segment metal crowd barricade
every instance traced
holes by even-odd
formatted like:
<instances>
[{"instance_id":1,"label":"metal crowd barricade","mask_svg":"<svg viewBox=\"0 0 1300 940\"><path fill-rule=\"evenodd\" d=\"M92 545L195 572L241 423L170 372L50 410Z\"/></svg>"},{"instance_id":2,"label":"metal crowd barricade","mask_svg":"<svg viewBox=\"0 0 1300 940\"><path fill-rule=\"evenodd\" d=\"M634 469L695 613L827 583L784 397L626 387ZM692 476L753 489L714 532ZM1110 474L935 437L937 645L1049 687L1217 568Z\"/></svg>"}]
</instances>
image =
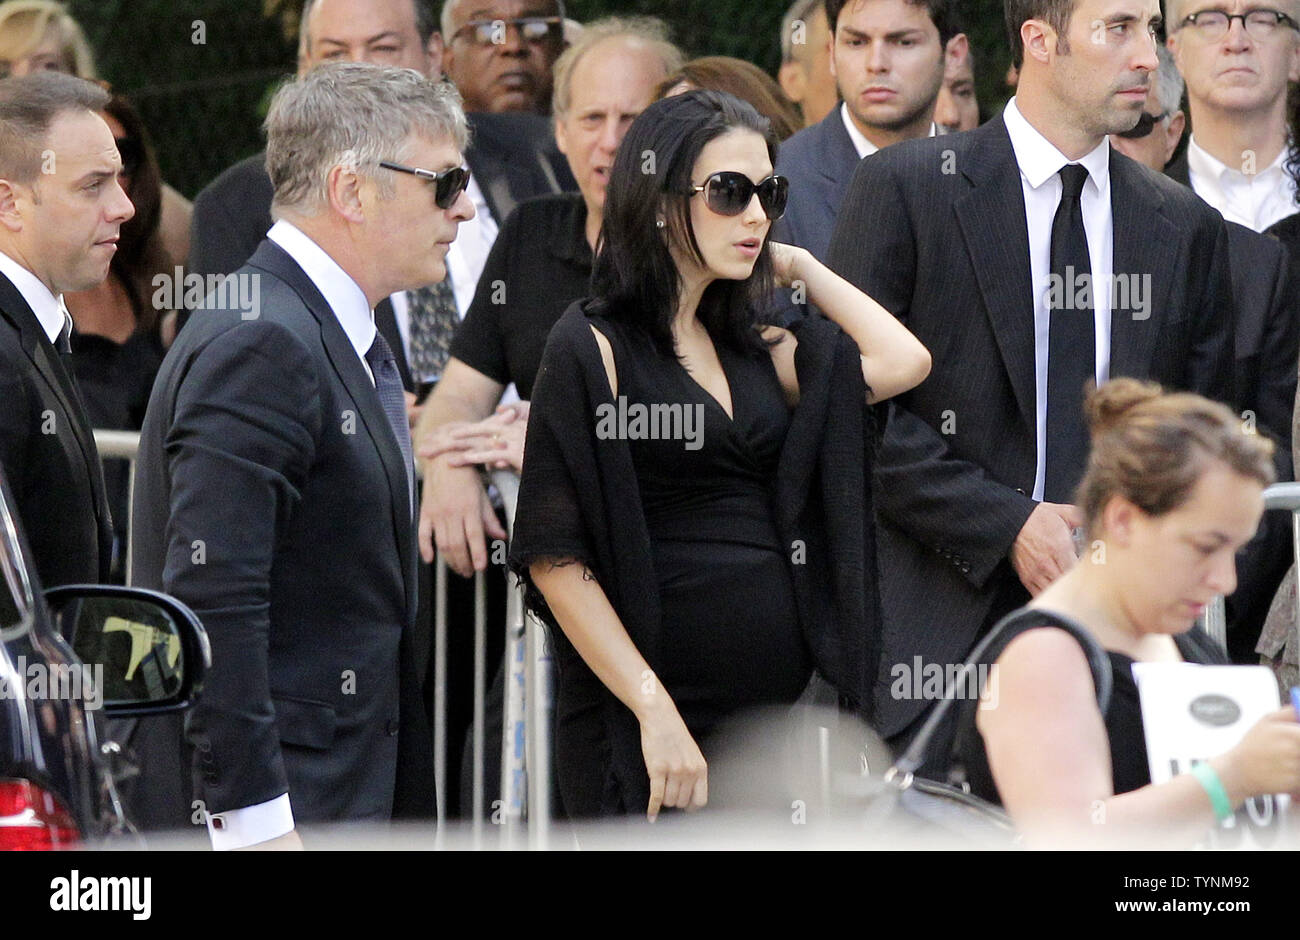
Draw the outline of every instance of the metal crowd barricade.
<instances>
[{"instance_id":1,"label":"metal crowd barricade","mask_svg":"<svg viewBox=\"0 0 1300 940\"><path fill-rule=\"evenodd\" d=\"M1300 482L1282 482L1268 487L1264 493L1265 511L1284 510L1292 513L1292 525L1293 559L1300 564ZM1203 620L1203 626L1206 632L1226 650L1226 622L1225 599L1221 596L1215 598L1205 612ZM1300 607L1297 608L1297 629L1300 633Z\"/></svg>"},{"instance_id":2,"label":"metal crowd barricade","mask_svg":"<svg viewBox=\"0 0 1300 940\"><path fill-rule=\"evenodd\" d=\"M138 432L117 430L93 429L95 443L101 462L111 459L125 459L128 463L127 498L127 535L124 566L125 580L128 585L132 583L133 567L133 542L131 520L133 513L137 453L139 446L140 436Z\"/></svg>"},{"instance_id":3,"label":"metal crowd barricade","mask_svg":"<svg viewBox=\"0 0 1300 940\"><path fill-rule=\"evenodd\" d=\"M512 585L507 588L506 619L504 719L500 744L501 760L500 803L489 808L492 820L499 825L503 845L518 846L526 833L529 848L545 848L548 844L552 809L550 803L552 662L543 625L525 610L522 587ZM481 845L485 819L485 787L484 759L488 745L485 716L487 685L485 575L475 574L473 721L471 728L472 792L472 825L476 845ZM448 753L447 726L447 567L440 558L435 569L434 628L434 712L435 782L440 830L445 820ZM493 471L490 478L501 497L506 512L507 530L512 533L520 479L512 471Z\"/></svg>"}]
</instances>

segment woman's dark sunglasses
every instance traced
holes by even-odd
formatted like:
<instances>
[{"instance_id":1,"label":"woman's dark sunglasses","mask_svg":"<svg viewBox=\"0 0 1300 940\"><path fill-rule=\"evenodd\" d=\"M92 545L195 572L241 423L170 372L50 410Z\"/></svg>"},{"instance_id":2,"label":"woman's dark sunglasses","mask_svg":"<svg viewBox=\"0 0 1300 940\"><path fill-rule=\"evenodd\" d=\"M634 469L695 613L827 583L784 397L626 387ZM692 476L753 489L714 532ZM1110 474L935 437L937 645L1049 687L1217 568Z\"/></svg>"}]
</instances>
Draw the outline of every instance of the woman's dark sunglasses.
<instances>
[{"instance_id":1,"label":"woman's dark sunglasses","mask_svg":"<svg viewBox=\"0 0 1300 940\"><path fill-rule=\"evenodd\" d=\"M745 174L734 171L720 171L709 176L703 184L691 187L690 194L705 193L706 204L714 212L723 216L735 216L743 213L756 192L762 209L769 220L775 221L783 217L788 197L788 179L782 176L770 176L756 184Z\"/></svg>"},{"instance_id":2,"label":"woman's dark sunglasses","mask_svg":"<svg viewBox=\"0 0 1300 940\"><path fill-rule=\"evenodd\" d=\"M379 165L384 168L414 175L433 186L435 190L435 203L440 209L447 210L451 209L460 193L466 189L469 181L470 172L467 168L458 166L438 172L410 167L387 161L381 161Z\"/></svg>"}]
</instances>

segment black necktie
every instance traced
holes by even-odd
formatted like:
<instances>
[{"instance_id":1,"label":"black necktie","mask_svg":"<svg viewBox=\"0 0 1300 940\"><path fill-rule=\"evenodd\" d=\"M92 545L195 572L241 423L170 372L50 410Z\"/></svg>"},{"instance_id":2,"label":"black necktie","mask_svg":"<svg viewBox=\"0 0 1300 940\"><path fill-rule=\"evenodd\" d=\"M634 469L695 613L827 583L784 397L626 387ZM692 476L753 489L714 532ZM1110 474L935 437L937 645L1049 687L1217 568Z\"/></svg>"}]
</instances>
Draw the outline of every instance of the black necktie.
<instances>
[{"instance_id":1,"label":"black necktie","mask_svg":"<svg viewBox=\"0 0 1300 940\"><path fill-rule=\"evenodd\" d=\"M414 486L413 454L409 431L404 391L393 353L383 335L377 332L374 340L365 357L372 370L379 399L402 454L408 486L408 496L413 496Z\"/></svg>"},{"instance_id":2,"label":"black necktie","mask_svg":"<svg viewBox=\"0 0 1300 940\"><path fill-rule=\"evenodd\" d=\"M1095 378L1094 305L1091 264L1080 199L1089 172L1082 165L1070 164L1060 170L1064 190L1051 229L1051 273L1055 289L1049 293L1049 350L1047 370L1046 444L1044 499L1051 502L1068 503L1083 472L1088 451L1088 441L1083 413L1083 400L1087 382Z\"/></svg>"},{"instance_id":3,"label":"black necktie","mask_svg":"<svg viewBox=\"0 0 1300 940\"><path fill-rule=\"evenodd\" d=\"M59 311L64 320L64 325L55 344L57 349L66 360L72 354L70 339L73 328L73 320L61 294L58 299Z\"/></svg>"}]
</instances>

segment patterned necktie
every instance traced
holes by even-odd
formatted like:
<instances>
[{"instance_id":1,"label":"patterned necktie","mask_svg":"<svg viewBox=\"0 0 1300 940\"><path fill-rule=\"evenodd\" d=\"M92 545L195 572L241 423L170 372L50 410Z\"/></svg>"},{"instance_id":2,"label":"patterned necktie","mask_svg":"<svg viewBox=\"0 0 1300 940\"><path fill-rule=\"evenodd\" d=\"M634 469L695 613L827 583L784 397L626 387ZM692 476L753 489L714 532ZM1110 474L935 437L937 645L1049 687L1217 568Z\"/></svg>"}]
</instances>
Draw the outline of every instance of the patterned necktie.
<instances>
[{"instance_id":1,"label":"patterned necktie","mask_svg":"<svg viewBox=\"0 0 1300 940\"><path fill-rule=\"evenodd\" d=\"M376 333L375 338L365 357L373 372L377 394L402 454L408 485L408 495L413 501L414 489L413 454L406 411L404 391L393 353L382 334Z\"/></svg>"},{"instance_id":2,"label":"patterned necktie","mask_svg":"<svg viewBox=\"0 0 1300 940\"><path fill-rule=\"evenodd\" d=\"M456 299L449 275L444 281L407 293L410 331L410 369L414 382L423 384L437 381L448 360L451 342L460 321Z\"/></svg>"},{"instance_id":3,"label":"patterned necktie","mask_svg":"<svg viewBox=\"0 0 1300 940\"><path fill-rule=\"evenodd\" d=\"M1089 172L1082 165L1068 164L1060 172L1064 191L1052 227L1050 255L1051 275L1060 279L1060 307L1049 310L1049 350L1047 370L1046 442L1044 500L1068 504L1085 467L1088 453L1088 439L1083 412L1085 384L1095 378L1095 335L1090 256L1080 199ZM1085 295L1076 289L1086 282L1088 303L1074 302Z\"/></svg>"}]
</instances>

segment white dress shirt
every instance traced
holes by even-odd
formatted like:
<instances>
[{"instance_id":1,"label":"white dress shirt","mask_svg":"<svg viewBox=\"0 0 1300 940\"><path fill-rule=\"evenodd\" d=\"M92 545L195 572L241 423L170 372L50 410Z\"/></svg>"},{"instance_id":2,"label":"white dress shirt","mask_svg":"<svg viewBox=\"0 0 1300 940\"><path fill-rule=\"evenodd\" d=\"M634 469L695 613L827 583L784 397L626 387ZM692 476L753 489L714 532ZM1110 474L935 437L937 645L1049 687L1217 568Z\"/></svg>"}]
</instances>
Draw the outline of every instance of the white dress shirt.
<instances>
[{"instance_id":1,"label":"white dress shirt","mask_svg":"<svg viewBox=\"0 0 1300 940\"><path fill-rule=\"evenodd\" d=\"M499 231L498 221L494 219L482 191L472 174L466 192L475 209L474 218L459 224L457 235L447 252L447 265L451 278L460 317L464 317L474 297L477 286L491 248Z\"/></svg>"},{"instance_id":2,"label":"white dress shirt","mask_svg":"<svg viewBox=\"0 0 1300 940\"><path fill-rule=\"evenodd\" d=\"M332 310L373 382L374 378L366 358L377 332L374 322L373 313L361 288L321 247L294 225L284 220L278 220L270 230L266 237L279 245L304 271Z\"/></svg>"},{"instance_id":3,"label":"white dress shirt","mask_svg":"<svg viewBox=\"0 0 1300 940\"><path fill-rule=\"evenodd\" d=\"M59 337L66 327L70 318L62 301L61 295L57 297L46 287L44 283L26 268L4 253L0 251L0 272L13 284L32 310L51 343L57 346Z\"/></svg>"},{"instance_id":4,"label":"white dress shirt","mask_svg":"<svg viewBox=\"0 0 1300 940\"><path fill-rule=\"evenodd\" d=\"M294 225L284 220L278 220L266 236L281 247L303 270L333 311L372 382L374 378L365 357L373 342L376 334L372 311L361 288L321 247ZM268 801L216 814L205 814L212 845L215 850L237 849L279 837L293 830L295 825L289 792Z\"/></svg>"},{"instance_id":5,"label":"white dress shirt","mask_svg":"<svg viewBox=\"0 0 1300 940\"><path fill-rule=\"evenodd\" d=\"M878 152L880 148L868 139L855 124L848 109L847 103L842 103L840 107L840 113L851 140L860 159ZM930 131L927 136L931 137L938 136L939 132L937 125L932 122Z\"/></svg>"},{"instance_id":6,"label":"white dress shirt","mask_svg":"<svg viewBox=\"0 0 1300 940\"><path fill-rule=\"evenodd\" d=\"M1069 160L1023 117L1013 96L1005 108L1004 118L1019 168L1025 204L1034 306L1037 458L1033 498L1042 501L1045 478L1045 463L1050 310L1048 304L1051 268L1051 239L1053 222L1062 197L1061 168L1071 161L1083 165L1089 174L1080 199L1092 270L1095 337L1095 379L1099 386L1108 379L1111 329L1111 293L1114 237L1109 176L1109 140L1104 138L1094 150L1077 161Z\"/></svg>"},{"instance_id":7,"label":"white dress shirt","mask_svg":"<svg viewBox=\"0 0 1300 940\"><path fill-rule=\"evenodd\" d=\"M1222 214L1227 221L1238 223L1260 233L1276 222L1300 211L1295 182L1283 167L1289 151L1285 147L1270 165L1250 175L1223 163L1203 149L1192 135L1188 148L1189 180L1194 191Z\"/></svg>"}]
</instances>

